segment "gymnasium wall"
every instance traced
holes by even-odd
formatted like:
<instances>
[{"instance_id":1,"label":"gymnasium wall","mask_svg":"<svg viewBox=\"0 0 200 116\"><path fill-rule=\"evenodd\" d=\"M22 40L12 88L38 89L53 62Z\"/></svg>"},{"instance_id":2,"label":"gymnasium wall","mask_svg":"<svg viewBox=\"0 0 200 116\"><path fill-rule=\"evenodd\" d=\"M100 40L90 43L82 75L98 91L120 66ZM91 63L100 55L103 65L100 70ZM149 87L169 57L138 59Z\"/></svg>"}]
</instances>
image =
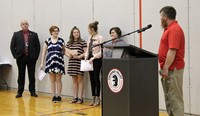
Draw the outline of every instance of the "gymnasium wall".
<instances>
[{"instance_id":1,"label":"gymnasium wall","mask_svg":"<svg viewBox=\"0 0 200 116\"><path fill-rule=\"evenodd\" d=\"M56 25L60 27L60 31L59 35L67 42L69 37L70 31L73 26L80 27L82 38L87 41L88 37L87 27L89 23L95 20L99 20L99 34L103 35L105 40L110 39L109 34L109 29L113 26L119 26L124 34L131 32L139 28L139 22L142 21L142 27L152 23L152 28L146 31L142 35L142 44L143 48L154 53L157 53L161 36L163 31L160 25L160 17L159 12L162 7L167 5L171 5L175 7L177 11L177 20L182 27L185 33L186 43L186 54L185 58L186 64L184 75L184 90L185 112L195 114L200 114L199 108L200 106L200 93L198 88L200 88L200 74L198 73L200 68L200 55L198 51L200 49L198 37L199 29L198 31L200 17L199 13L195 13L198 11L198 5L200 1L196 0L156 0L152 1L148 0L142 0L142 19L139 18L139 0L0 0L0 16L1 14L0 23L0 62L10 62L12 66L11 70L5 72L6 79L10 87L17 88L17 77L18 75L16 62L13 58L10 51L10 42L14 31L20 30L20 21L24 19L29 20L30 29L38 33L41 45L41 52L45 38L46 40L50 35L48 30L51 25ZM47 75L42 81L36 80L36 87L37 91L51 93L49 77ZM72 96L72 78L67 74L63 76L63 95ZM139 34L136 33L129 36L124 37L124 40L128 43L136 46L140 45L140 39ZM88 73L86 73L84 79L85 83L85 87L84 97L91 98L90 81L89 83ZM159 104L160 109L165 109L164 97L161 84L159 79ZM68 59L65 56L65 65L67 71ZM28 89L28 79L26 73L26 89ZM37 69L40 63L40 57L35 68Z\"/></svg>"}]
</instances>

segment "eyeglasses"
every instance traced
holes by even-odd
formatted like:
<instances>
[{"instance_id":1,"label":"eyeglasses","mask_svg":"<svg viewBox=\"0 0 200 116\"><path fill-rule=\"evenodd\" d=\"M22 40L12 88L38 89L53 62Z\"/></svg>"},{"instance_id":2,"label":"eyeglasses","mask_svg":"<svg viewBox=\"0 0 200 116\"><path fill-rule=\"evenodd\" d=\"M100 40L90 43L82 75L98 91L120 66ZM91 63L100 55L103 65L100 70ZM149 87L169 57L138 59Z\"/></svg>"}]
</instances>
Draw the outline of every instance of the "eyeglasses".
<instances>
[{"instance_id":1,"label":"eyeglasses","mask_svg":"<svg viewBox=\"0 0 200 116\"><path fill-rule=\"evenodd\" d=\"M58 30L54 30L53 32L60 32Z\"/></svg>"}]
</instances>

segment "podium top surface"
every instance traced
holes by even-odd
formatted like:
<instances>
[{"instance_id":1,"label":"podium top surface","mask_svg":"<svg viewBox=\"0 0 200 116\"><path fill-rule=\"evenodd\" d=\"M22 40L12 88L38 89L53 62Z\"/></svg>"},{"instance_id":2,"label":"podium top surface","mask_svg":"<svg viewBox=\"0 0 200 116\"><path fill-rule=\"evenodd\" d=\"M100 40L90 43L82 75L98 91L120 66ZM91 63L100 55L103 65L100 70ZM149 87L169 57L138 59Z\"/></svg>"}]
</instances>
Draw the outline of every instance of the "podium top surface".
<instances>
[{"instance_id":1,"label":"podium top surface","mask_svg":"<svg viewBox=\"0 0 200 116\"><path fill-rule=\"evenodd\" d=\"M115 46L111 45L106 45L103 47L110 49L114 50L113 51L113 54L116 54L114 53L118 54L120 50L123 51L122 56L123 58L123 56L136 57L157 57L158 55L146 50L140 48L130 44L125 44L127 45L113 45Z\"/></svg>"}]
</instances>

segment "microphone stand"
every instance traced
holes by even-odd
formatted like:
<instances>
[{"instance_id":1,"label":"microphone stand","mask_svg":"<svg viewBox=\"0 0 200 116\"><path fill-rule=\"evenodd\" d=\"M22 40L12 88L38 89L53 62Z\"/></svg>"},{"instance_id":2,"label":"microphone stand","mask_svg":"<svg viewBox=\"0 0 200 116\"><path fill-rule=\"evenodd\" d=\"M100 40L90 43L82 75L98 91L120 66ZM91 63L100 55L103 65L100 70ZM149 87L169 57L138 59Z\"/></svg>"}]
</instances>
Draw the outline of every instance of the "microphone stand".
<instances>
[{"instance_id":1,"label":"microphone stand","mask_svg":"<svg viewBox=\"0 0 200 116\"><path fill-rule=\"evenodd\" d=\"M146 30L147 29L139 29L137 30L136 30L132 32L125 34L117 38L105 41L101 43L94 45L93 47L101 46L101 48L102 50L101 49L102 53L103 54L103 45L111 41L119 39L132 34L138 32L136 33L140 33ZM104 55L102 55L102 56L103 56Z\"/></svg>"},{"instance_id":2,"label":"microphone stand","mask_svg":"<svg viewBox=\"0 0 200 116\"><path fill-rule=\"evenodd\" d=\"M125 34L117 38L108 40L98 44L94 45L93 47L101 46L101 56L102 54L101 58L103 58L103 45L111 41L116 40L121 38L132 34L138 32L136 33L140 33L146 30L147 29L142 28L137 30L136 30L132 32ZM102 65L102 67L103 67L103 66ZM102 73L102 75L103 75L103 74Z\"/></svg>"},{"instance_id":3,"label":"microphone stand","mask_svg":"<svg viewBox=\"0 0 200 116\"><path fill-rule=\"evenodd\" d=\"M103 58L103 45L111 41L116 40L121 38L132 34L138 32L136 33L140 33L144 31L149 28L151 28L151 25L148 25L147 27L139 29L129 33L123 35L117 38L105 41L101 43L94 45L93 47L101 46L101 56L102 54L101 58ZM100 78L101 82L103 82L103 71L102 68L100 72L101 76L101 80ZM103 89L102 90L102 101L103 99ZM103 87L103 83L100 85ZM103 64L102 67L103 69ZM102 111L103 113L103 110Z\"/></svg>"},{"instance_id":4,"label":"microphone stand","mask_svg":"<svg viewBox=\"0 0 200 116\"><path fill-rule=\"evenodd\" d=\"M103 53L104 55L103 50L103 45L111 41L116 40L121 38L132 34L137 32L140 33L146 30L144 29L139 29L137 30L136 30L132 32L125 34L117 38L108 40L98 44L94 45L93 47L101 46L101 56L102 54L101 58L103 58ZM102 65L100 73L101 75L101 80L100 78L101 82L101 86L103 87L103 65ZM102 93L102 101L103 101L103 90L101 87L101 93L102 91L101 95ZM103 102L102 102L102 106L103 106ZM103 114L103 109L102 112Z\"/></svg>"},{"instance_id":5,"label":"microphone stand","mask_svg":"<svg viewBox=\"0 0 200 116\"><path fill-rule=\"evenodd\" d=\"M117 38L108 40L101 43L97 44L91 47L94 47L101 46L101 56L102 54L101 58L103 58L103 45L111 41L119 39L132 34L138 32L136 33L140 33L151 27L151 24L150 27L146 28L147 27L139 29L129 33L123 35ZM103 67L103 66L102 65L102 67ZM103 74L102 73L102 75L103 75Z\"/></svg>"}]
</instances>

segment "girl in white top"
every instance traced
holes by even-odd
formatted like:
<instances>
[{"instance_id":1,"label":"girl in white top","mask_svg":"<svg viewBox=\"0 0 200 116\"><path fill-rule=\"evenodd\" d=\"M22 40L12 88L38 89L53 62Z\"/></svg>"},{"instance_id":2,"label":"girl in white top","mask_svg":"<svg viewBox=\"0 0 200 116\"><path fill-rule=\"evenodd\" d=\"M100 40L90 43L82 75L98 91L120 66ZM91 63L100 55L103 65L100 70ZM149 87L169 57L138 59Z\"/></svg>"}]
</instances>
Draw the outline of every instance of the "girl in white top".
<instances>
[{"instance_id":1,"label":"girl in white top","mask_svg":"<svg viewBox=\"0 0 200 116\"><path fill-rule=\"evenodd\" d=\"M92 47L95 45L103 42L103 38L102 36L98 34L97 29L98 31L98 21L96 21L94 22L89 24L88 27L88 31L90 35L87 45L87 47L85 55L85 60L89 60L90 63L94 62L93 63L94 70L93 71L89 71L91 87L92 91L92 97L93 95L92 102L90 105L91 106L96 106L100 105L100 98L99 100L100 92L100 72L102 65L102 53L101 46Z\"/></svg>"}]
</instances>

